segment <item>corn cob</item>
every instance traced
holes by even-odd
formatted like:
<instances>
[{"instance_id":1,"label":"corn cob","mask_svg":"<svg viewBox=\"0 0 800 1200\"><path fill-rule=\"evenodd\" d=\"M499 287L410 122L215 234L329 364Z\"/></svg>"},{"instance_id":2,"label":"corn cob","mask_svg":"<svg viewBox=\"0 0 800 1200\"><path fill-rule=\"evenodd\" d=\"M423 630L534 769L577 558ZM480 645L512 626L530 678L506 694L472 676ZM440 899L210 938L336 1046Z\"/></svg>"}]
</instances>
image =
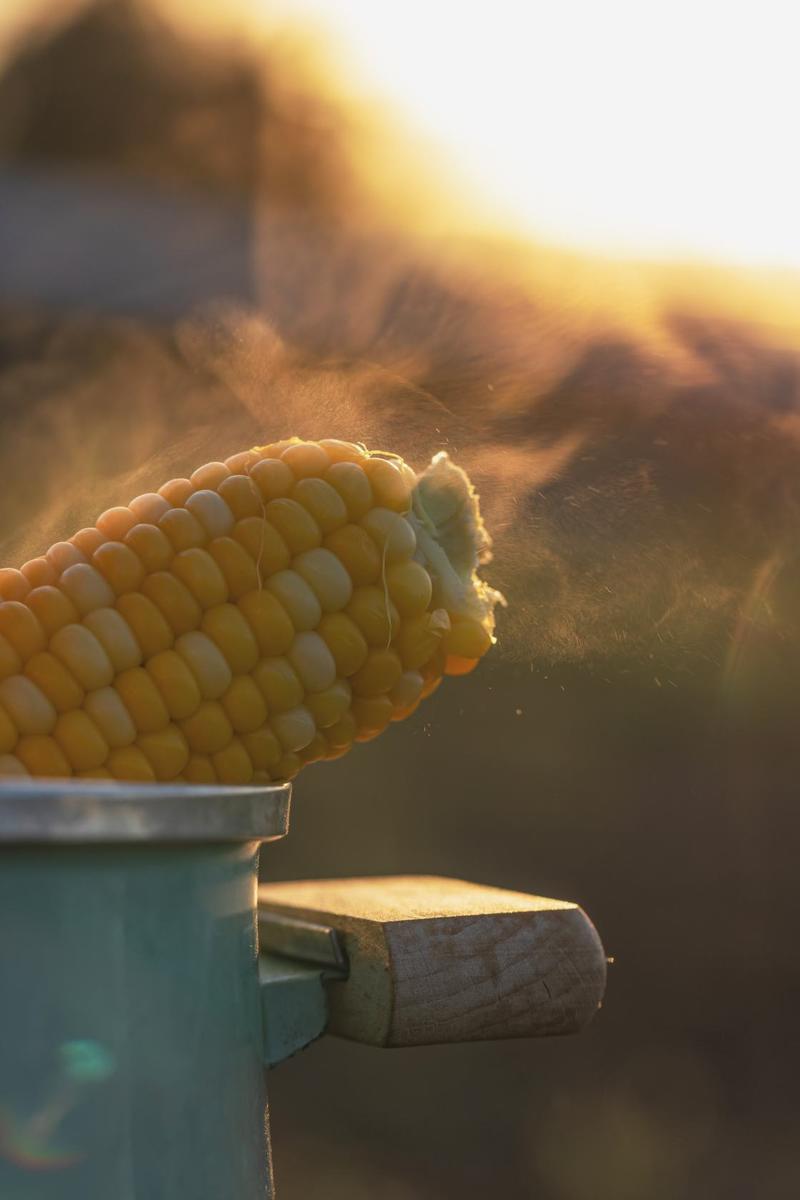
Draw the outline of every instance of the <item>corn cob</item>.
<instances>
[{"instance_id":1,"label":"corn cob","mask_svg":"<svg viewBox=\"0 0 800 1200\"><path fill-rule=\"evenodd\" d=\"M233 455L102 514L95 523L20 568L0 570L0 775L76 776L135 780L242 783L290 780L306 763L337 757L413 712L445 676L470 672L493 642L494 606L500 597L477 577L477 566L489 557L489 542L468 477L442 454L418 477L403 460L332 439L316 443L291 440Z\"/></svg>"}]
</instances>

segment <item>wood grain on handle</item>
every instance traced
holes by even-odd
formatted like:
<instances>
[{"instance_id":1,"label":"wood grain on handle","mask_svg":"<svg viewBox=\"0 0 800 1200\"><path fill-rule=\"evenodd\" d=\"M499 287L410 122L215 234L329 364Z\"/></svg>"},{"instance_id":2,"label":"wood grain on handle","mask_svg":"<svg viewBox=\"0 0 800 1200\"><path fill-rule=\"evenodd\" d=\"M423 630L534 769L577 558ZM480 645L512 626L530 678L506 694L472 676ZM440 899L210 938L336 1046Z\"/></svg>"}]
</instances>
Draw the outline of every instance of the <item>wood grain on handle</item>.
<instances>
[{"instance_id":1,"label":"wood grain on handle","mask_svg":"<svg viewBox=\"0 0 800 1200\"><path fill-rule=\"evenodd\" d=\"M334 926L342 937L351 967L348 981L329 984L330 1032L371 1044L393 1047L517 1037L545 1036L577 1032L590 1020L603 998L607 962L600 939L586 914L575 904L440 877L404 876L294 882L263 885L258 895L262 909Z\"/></svg>"}]
</instances>

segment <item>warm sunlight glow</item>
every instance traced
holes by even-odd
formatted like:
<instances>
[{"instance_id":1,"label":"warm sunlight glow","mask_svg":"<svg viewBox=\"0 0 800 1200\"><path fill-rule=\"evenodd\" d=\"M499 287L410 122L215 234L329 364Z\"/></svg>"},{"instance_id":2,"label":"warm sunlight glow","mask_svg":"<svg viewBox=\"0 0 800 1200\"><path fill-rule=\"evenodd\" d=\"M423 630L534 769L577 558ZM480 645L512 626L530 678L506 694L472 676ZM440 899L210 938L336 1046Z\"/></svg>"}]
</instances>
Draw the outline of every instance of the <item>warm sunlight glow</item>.
<instances>
[{"instance_id":1,"label":"warm sunlight glow","mask_svg":"<svg viewBox=\"0 0 800 1200\"><path fill-rule=\"evenodd\" d=\"M779 265L800 265L800 184L795 129L800 102L800 73L796 69L797 13L785 0L735 4L701 0L643 3L639 0L492 1L406 0L401 6L359 0L256 0L255 5L334 31L349 60L354 85L394 104L402 116L456 162L464 179L504 219L553 241L640 255L692 256Z\"/></svg>"}]
</instances>

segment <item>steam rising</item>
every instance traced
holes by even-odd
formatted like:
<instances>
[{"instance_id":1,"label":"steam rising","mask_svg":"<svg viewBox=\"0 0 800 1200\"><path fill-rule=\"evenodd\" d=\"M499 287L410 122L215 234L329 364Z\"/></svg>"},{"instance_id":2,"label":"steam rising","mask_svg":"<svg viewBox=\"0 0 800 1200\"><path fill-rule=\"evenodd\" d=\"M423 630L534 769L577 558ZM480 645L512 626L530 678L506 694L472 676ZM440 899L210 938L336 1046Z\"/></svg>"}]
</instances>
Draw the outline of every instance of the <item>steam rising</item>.
<instances>
[{"instance_id":1,"label":"steam rising","mask_svg":"<svg viewBox=\"0 0 800 1200\"><path fill-rule=\"evenodd\" d=\"M82 525L104 507L250 444L290 435L349 438L397 451L419 468L443 448L472 476L495 544L490 579L509 599L498 629L502 652L541 663L573 660L609 671L662 661L673 675L729 665L742 641L755 635L797 655L798 521L800 502L800 301L791 279L761 279L692 268L656 271L573 258L503 236L468 237L459 218L448 237L444 185L410 166L402 190L406 213L374 164L385 161L393 131L381 130L381 154L370 121L342 100L296 48L279 38L262 50L242 39L212 46L193 31L162 28L152 10L108 0L20 46L0 83L0 112L15 114L0 128L0 191L7 201L0 251L11 268L0 282L0 558L14 564ZM80 224L87 205L99 214L92 229ZM115 269L106 277L96 265L112 256Z\"/></svg>"}]
</instances>

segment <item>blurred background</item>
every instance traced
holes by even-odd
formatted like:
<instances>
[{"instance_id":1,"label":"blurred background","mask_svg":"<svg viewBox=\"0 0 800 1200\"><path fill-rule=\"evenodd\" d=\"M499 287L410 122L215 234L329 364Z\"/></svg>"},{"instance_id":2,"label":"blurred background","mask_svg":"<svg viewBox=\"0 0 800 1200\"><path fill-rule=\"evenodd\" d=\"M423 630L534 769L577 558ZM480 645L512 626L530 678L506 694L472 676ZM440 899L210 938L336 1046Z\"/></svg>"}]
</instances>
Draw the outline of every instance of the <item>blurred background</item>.
<instances>
[{"instance_id":1,"label":"blurred background","mask_svg":"<svg viewBox=\"0 0 800 1200\"><path fill-rule=\"evenodd\" d=\"M800 252L791 128L798 87L778 6L744 16L715 6L533 5L408 5L393 13L354 0L229 4L4 0L0 27L0 559L13 565L79 527L104 507L245 446L288 435L345 437L399 451L417 467L445 447L474 475L496 546L489 577L507 596L496 649L476 673L440 689L413 718L339 761L307 769L296 782L292 835L263 854L271 879L419 872L442 874L579 901L593 918L613 959L605 1008L580 1038L383 1052L328 1039L276 1070L270 1084L273 1139L280 1196L404 1200L494 1196L509 1200L788 1200L800 1190L796 1140L800 966L795 952L800 562Z\"/></svg>"}]
</instances>

